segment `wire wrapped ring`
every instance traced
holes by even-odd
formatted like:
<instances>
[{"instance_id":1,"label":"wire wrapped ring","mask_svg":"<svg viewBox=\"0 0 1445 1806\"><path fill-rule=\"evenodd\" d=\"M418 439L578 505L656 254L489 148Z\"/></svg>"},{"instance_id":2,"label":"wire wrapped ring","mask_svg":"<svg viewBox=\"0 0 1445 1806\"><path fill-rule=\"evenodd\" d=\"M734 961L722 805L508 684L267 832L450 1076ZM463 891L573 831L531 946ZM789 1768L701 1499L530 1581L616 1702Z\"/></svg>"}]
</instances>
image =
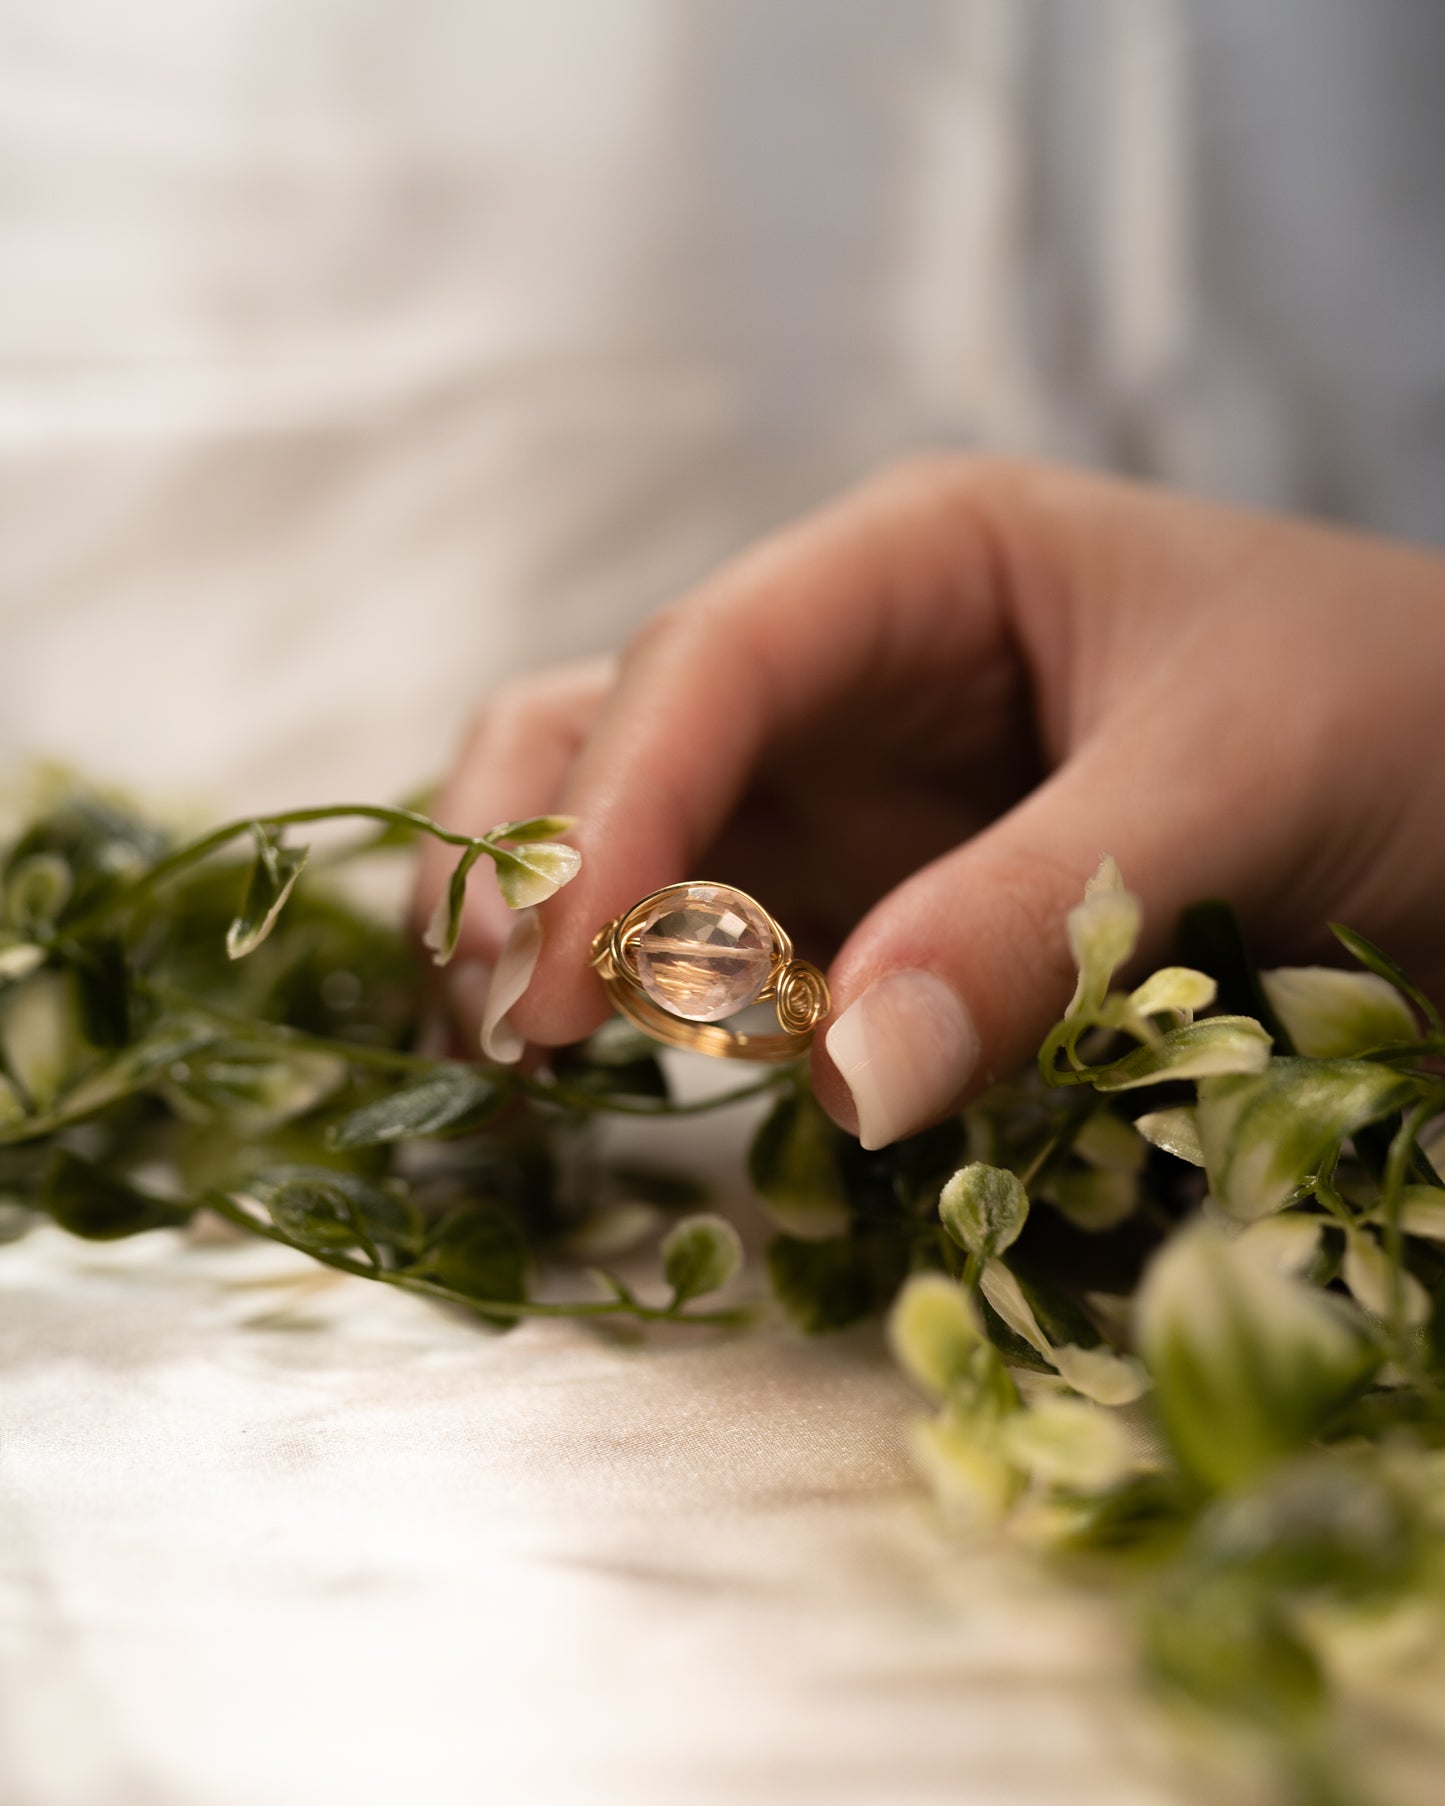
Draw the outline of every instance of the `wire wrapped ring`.
<instances>
[{"instance_id":1,"label":"wire wrapped ring","mask_svg":"<svg viewBox=\"0 0 1445 1806\"><path fill-rule=\"evenodd\" d=\"M816 967L795 957L790 937L759 903L734 887L694 880L658 889L601 929L594 938L589 957L619 1012L644 1033L666 1044L721 1057L774 1063L796 1058L808 1049L816 1026L832 1007L826 978ZM731 1028L722 1020L766 999L774 1002L779 1033L753 1033Z\"/></svg>"}]
</instances>

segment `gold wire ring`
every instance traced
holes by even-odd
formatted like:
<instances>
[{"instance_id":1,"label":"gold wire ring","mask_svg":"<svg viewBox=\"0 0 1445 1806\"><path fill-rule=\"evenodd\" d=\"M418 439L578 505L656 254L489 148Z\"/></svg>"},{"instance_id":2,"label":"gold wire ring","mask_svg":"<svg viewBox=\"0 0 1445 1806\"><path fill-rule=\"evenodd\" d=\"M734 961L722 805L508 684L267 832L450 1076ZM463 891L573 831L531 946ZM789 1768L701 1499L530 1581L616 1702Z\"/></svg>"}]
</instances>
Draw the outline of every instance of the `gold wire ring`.
<instances>
[{"instance_id":1,"label":"gold wire ring","mask_svg":"<svg viewBox=\"0 0 1445 1806\"><path fill-rule=\"evenodd\" d=\"M719 1057L775 1063L796 1058L808 1049L816 1026L832 1007L826 978L816 967L795 957L790 936L756 900L732 886L696 881L666 886L644 898L596 933L589 957L619 1012L647 1035L666 1044ZM779 1033L752 1033L731 1028L721 1019L764 1000L774 1001Z\"/></svg>"}]
</instances>

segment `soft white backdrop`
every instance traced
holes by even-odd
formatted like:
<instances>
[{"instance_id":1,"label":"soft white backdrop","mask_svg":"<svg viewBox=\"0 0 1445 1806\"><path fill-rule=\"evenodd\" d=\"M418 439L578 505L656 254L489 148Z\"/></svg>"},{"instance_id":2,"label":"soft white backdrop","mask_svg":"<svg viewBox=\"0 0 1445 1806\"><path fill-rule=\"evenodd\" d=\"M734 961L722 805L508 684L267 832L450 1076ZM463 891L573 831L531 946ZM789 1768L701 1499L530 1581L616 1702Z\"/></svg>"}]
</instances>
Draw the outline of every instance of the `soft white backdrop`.
<instances>
[{"instance_id":1,"label":"soft white backdrop","mask_svg":"<svg viewBox=\"0 0 1445 1806\"><path fill-rule=\"evenodd\" d=\"M744 541L903 448L939 442L1081 457L1271 504L1303 506L1430 538L1445 532L1445 237L1439 200L1445 19L1416 0L1077 0L0 0L0 768L45 753L208 809L391 795L436 772L486 684L534 663L602 648ZM953 1553L913 1483L899 1438L908 1396L870 1336L808 1347L774 1326L747 1340L625 1348L558 1326L496 1339L355 1282L309 1291L278 1252L187 1249L164 1237L99 1251L45 1235L0 1254L0 1797L7 1806L235 1806L530 1798L537 1801L1137 1802L1166 1799L1111 1624L996 1553Z\"/></svg>"}]
</instances>

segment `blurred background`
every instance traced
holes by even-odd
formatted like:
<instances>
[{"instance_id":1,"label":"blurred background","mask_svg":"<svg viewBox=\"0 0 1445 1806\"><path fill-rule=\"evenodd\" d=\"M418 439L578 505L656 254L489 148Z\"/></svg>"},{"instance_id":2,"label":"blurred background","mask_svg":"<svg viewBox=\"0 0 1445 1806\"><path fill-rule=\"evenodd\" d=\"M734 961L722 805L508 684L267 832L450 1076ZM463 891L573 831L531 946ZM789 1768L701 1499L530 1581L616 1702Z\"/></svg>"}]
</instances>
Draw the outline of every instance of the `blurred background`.
<instances>
[{"instance_id":1,"label":"blurred background","mask_svg":"<svg viewBox=\"0 0 1445 1806\"><path fill-rule=\"evenodd\" d=\"M478 697L505 674L604 647L753 537L902 450L947 443L1077 459L1441 541L1445 469L1445 10L1429 0L709 0L0 0L0 632L0 770L48 754L167 796L225 808L393 795L440 771Z\"/></svg>"}]
</instances>

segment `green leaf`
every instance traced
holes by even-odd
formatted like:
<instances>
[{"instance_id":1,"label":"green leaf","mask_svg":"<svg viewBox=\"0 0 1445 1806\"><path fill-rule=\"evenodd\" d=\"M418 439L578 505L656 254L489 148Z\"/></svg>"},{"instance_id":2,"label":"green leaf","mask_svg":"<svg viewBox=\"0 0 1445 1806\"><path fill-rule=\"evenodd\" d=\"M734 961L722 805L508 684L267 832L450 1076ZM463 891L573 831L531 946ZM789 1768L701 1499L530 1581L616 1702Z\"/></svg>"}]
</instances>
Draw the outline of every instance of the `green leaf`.
<instances>
[{"instance_id":1,"label":"green leaf","mask_svg":"<svg viewBox=\"0 0 1445 1806\"><path fill-rule=\"evenodd\" d=\"M769 1245L766 1261L773 1292L795 1326L807 1334L821 1334L840 1329L886 1308L906 1272L906 1246L898 1237L862 1232L811 1242L780 1234Z\"/></svg>"},{"instance_id":2,"label":"green leaf","mask_svg":"<svg viewBox=\"0 0 1445 1806\"><path fill-rule=\"evenodd\" d=\"M564 844L543 841L531 844L521 851L492 847L487 849L494 862L498 886L505 901L512 910L532 907L546 900L576 875L581 863L581 852Z\"/></svg>"},{"instance_id":3,"label":"green leaf","mask_svg":"<svg viewBox=\"0 0 1445 1806\"><path fill-rule=\"evenodd\" d=\"M1399 1218L1401 1228L1407 1233L1434 1241L1445 1241L1445 1190L1428 1185L1407 1185L1401 1193Z\"/></svg>"},{"instance_id":4,"label":"green leaf","mask_svg":"<svg viewBox=\"0 0 1445 1806\"><path fill-rule=\"evenodd\" d=\"M1268 1269L1203 1225L1172 1237L1147 1269L1137 1300L1139 1343L1154 1384L1160 1421L1182 1465L1209 1489L1222 1490L1249 1483L1284 1456L1305 1445L1329 1416L1364 1385L1380 1356L1340 1310L1314 1289Z\"/></svg>"},{"instance_id":5,"label":"green leaf","mask_svg":"<svg viewBox=\"0 0 1445 1806\"><path fill-rule=\"evenodd\" d=\"M526 1298L527 1248L515 1225L499 1211L486 1206L470 1206L445 1220L430 1240L418 1272L466 1298L486 1303L523 1302ZM501 1311L487 1314L492 1322L509 1323L515 1320Z\"/></svg>"},{"instance_id":6,"label":"green leaf","mask_svg":"<svg viewBox=\"0 0 1445 1806\"><path fill-rule=\"evenodd\" d=\"M1375 1048L1414 1040L1418 1033L1416 1018L1393 984L1373 972L1352 972L1317 966L1277 969L1259 974L1273 1008L1284 1023L1299 1055L1321 1058L1347 1057Z\"/></svg>"},{"instance_id":7,"label":"green leaf","mask_svg":"<svg viewBox=\"0 0 1445 1806\"><path fill-rule=\"evenodd\" d=\"M1093 877L1086 883L1084 900L1069 912L1066 921L1069 945L1078 970L1078 986L1066 1013L1069 1017L1092 1014L1101 1006L1115 971L1132 955L1141 925L1142 912L1138 899L1125 889L1116 861L1106 855Z\"/></svg>"},{"instance_id":8,"label":"green leaf","mask_svg":"<svg viewBox=\"0 0 1445 1806\"><path fill-rule=\"evenodd\" d=\"M71 867L60 854L53 851L39 851L17 861L6 872L4 884L4 919L7 926L23 937L49 937L75 889Z\"/></svg>"},{"instance_id":9,"label":"green leaf","mask_svg":"<svg viewBox=\"0 0 1445 1806\"><path fill-rule=\"evenodd\" d=\"M1098 1091L1112 1093L1164 1081L1224 1074L1257 1073L1263 1070L1270 1058L1271 1041L1261 1026L1250 1018L1218 1016L1168 1030L1156 1042L1139 1046L1112 1064L1092 1069L1089 1079Z\"/></svg>"},{"instance_id":10,"label":"green leaf","mask_svg":"<svg viewBox=\"0 0 1445 1806\"><path fill-rule=\"evenodd\" d=\"M74 973L44 969L0 991L0 1056L6 1069L37 1110L46 1111L93 1060L95 1051L83 1033Z\"/></svg>"},{"instance_id":11,"label":"green leaf","mask_svg":"<svg viewBox=\"0 0 1445 1806\"><path fill-rule=\"evenodd\" d=\"M1049 1173L1036 1187L1039 1195L1060 1211L1078 1228L1088 1233L1106 1233L1132 1216L1140 1201L1140 1182L1136 1173L1122 1169L1073 1167Z\"/></svg>"},{"instance_id":12,"label":"green leaf","mask_svg":"<svg viewBox=\"0 0 1445 1806\"><path fill-rule=\"evenodd\" d=\"M666 1100L669 1095L667 1079L657 1057L657 1043L643 1036L621 1017L613 1017L583 1043L557 1050L551 1061L553 1075L560 1086L600 1098Z\"/></svg>"},{"instance_id":13,"label":"green leaf","mask_svg":"<svg viewBox=\"0 0 1445 1806\"><path fill-rule=\"evenodd\" d=\"M962 1249L981 1259L991 1259L1010 1246L1020 1234L1028 1215L1029 1201L1021 1181L1011 1171L975 1162L960 1169L947 1181L940 1194L939 1213L949 1235Z\"/></svg>"},{"instance_id":14,"label":"green leaf","mask_svg":"<svg viewBox=\"0 0 1445 1806\"><path fill-rule=\"evenodd\" d=\"M303 1048L280 1050L234 1041L224 1041L209 1046L167 1068L163 1093L176 1112L191 1121L223 1121L232 1128L255 1135L307 1114L339 1088L348 1074L342 1057Z\"/></svg>"},{"instance_id":15,"label":"green leaf","mask_svg":"<svg viewBox=\"0 0 1445 1806\"><path fill-rule=\"evenodd\" d=\"M131 980L124 945L117 937L95 937L74 950L72 959L82 1031L96 1047L109 1050L122 1049L130 1043L132 1031Z\"/></svg>"},{"instance_id":16,"label":"green leaf","mask_svg":"<svg viewBox=\"0 0 1445 1806\"><path fill-rule=\"evenodd\" d=\"M900 1290L888 1318L888 1336L895 1358L920 1388L937 1399L971 1380L973 1359L984 1338L982 1326L971 1298L952 1280L940 1273L920 1273L910 1278Z\"/></svg>"},{"instance_id":17,"label":"green leaf","mask_svg":"<svg viewBox=\"0 0 1445 1806\"><path fill-rule=\"evenodd\" d=\"M1212 1195L1231 1216L1247 1222L1281 1207L1300 1183L1316 1171L1347 1135L1401 1107L1418 1093L1417 1082L1384 1066L1362 1061L1276 1057L1259 1075L1213 1078L1200 1085L1196 1119Z\"/></svg>"},{"instance_id":18,"label":"green leaf","mask_svg":"<svg viewBox=\"0 0 1445 1806\"><path fill-rule=\"evenodd\" d=\"M66 1095L66 1112L81 1115L91 1113L120 1098L151 1087L164 1077L184 1077L189 1069L185 1064L197 1051L217 1043L224 1031L216 1024L200 1017L183 1016L165 1017L98 1070L92 1071Z\"/></svg>"},{"instance_id":19,"label":"green leaf","mask_svg":"<svg viewBox=\"0 0 1445 1806\"><path fill-rule=\"evenodd\" d=\"M1277 1273L1296 1276L1310 1276L1319 1252L1323 1225L1320 1219L1291 1210L1258 1219L1247 1225L1233 1243L1237 1250Z\"/></svg>"},{"instance_id":20,"label":"green leaf","mask_svg":"<svg viewBox=\"0 0 1445 1806\"><path fill-rule=\"evenodd\" d=\"M1204 1167L1204 1154L1200 1142L1195 1109L1190 1106L1178 1106L1144 1114L1134 1120L1134 1128L1149 1143L1197 1167Z\"/></svg>"},{"instance_id":21,"label":"green leaf","mask_svg":"<svg viewBox=\"0 0 1445 1806\"><path fill-rule=\"evenodd\" d=\"M286 1236L307 1249L335 1250L365 1246L369 1240L350 1199L329 1175L324 1178L295 1179L255 1188L275 1226Z\"/></svg>"},{"instance_id":22,"label":"green leaf","mask_svg":"<svg viewBox=\"0 0 1445 1806\"><path fill-rule=\"evenodd\" d=\"M729 1281L741 1265L743 1257L742 1245L736 1230L727 1220L713 1213L701 1213L680 1220L662 1240L660 1247L665 1277L673 1292L672 1304L675 1309L694 1298L716 1291Z\"/></svg>"},{"instance_id":23,"label":"green leaf","mask_svg":"<svg viewBox=\"0 0 1445 1806\"><path fill-rule=\"evenodd\" d=\"M1002 1445L1012 1461L1046 1484L1088 1492L1100 1492L1124 1479L1133 1464L1128 1434L1114 1413L1084 1400L1061 1397L1041 1401L1010 1416L1002 1426Z\"/></svg>"},{"instance_id":24,"label":"green leaf","mask_svg":"<svg viewBox=\"0 0 1445 1806\"><path fill-rule=\"evenodd\" d=\"M1149 1376L1140 1363L1131 1356L1119 1354L1104 1346L1083 1346L1063 1343L1053 1349L1051 1359L1056 1369L1068 1385L1086 1398L1102 1405L1114 1407L1132 1403L1149 1388Z\"/></svg>"},{"instance_id":25,"label":"green leaf","mask_svg":"<svg viewBox=\"0 0 1445 1806\"><path fill-rule=\"evenodd\" d=\"M910 1439L914 1455L947 1518L958 1527L970 1530L993 1525L1003 1519L1024 1484L1025 1474L1008 1458L996 1422L945 1410L937 1419L914 1424Z\"/></svg>"},{"instance_id":26,"label":"green leaf","mask_svg":"<svg viewBox=\"0 0 1445 1806\"><path fill-rule=\"evenodd\" d=\"M423 937L423 944L432 952L434 963L439 966L447 964L454 955L459 940L464 912L467 880L472 869L483 854L492 851L481 840L470 843L463 851L454 868L446 890L439 899Z\"/></svg>"},{"instance_id":27,"label":"green leaf","mask_svg":"<svg viewBox=\"0 0 1445 1806\"><path fill-rule=\"evenodd\" d=\"M226 932L226 950L230 959L237 960L249 954L267 938L298 879L309 857L309 848L290 848L283 845L276 830L258 821L252 829L257 848L257 855L250 872L238 914Z\"/></svg>"},{"instance_id":28,"label":"green leaf","mask_svg":"<svg viewBox=\"0 0 1445 1806\"><path fill-rule=\"evenodd\" d=\"M519 842L549 841L570 831L577 823L577 817L569 815L542 815L500 825L490 831L488 838L496 841Z\"/></svg>"},{"instance_id":29,"label":"green leaf","mask_svg":"<svg viewBox=\"0 0 1445 1806\"><path fill-rule=\"evenodd\" d=\"M1154 1677L1174 1693L1222 1717L1294 1734L1320 1716L1326 1700L1325 1680L1317 1660L1268 1592L1235 1578L1168 1586L1157 1595L1146 1616L1145 1652Z\"/></svg>"},{"instance_id":30,"label":"green leaf","mask_svg":"<svg viewBox=\"0 0 1445 1806\"><path fill-rule=\"evenodd\" d=\"M748 1177L780 1229L800 1240L821 1241L842 1233L848 1221L838 1149L839 1132L808 1091L794 1090L781 1097L758 1130L748 1154Z\"/></svg>"},{"instance_id":31,"label":"green leaf","mask_svg":"<svg viewBox=\"0 0 1445 1806\"><path fill-rule=\"evenodd\" d=\"M1073 1151L1091 1166L1104 1171L1137 1174L1143 1170L1147 1157L1147 1148L1134 1123L1113 1114L1111 1109L1106 1106L1088 1117L1077 1131L1072 1142Z\"/></svg>"},{"instance_id":32,"label":"green leaf","mask_svg":"<svg viewBox=\"0 0 1445 1806\"><path fill-rule=\"evenodd\" d=\"M44 964L48 954L45 948L8 931L0 931L0 984L24 978Z\"/></svg>"},{"instance_id":33,"label":"green leaf","mask_svg":"<svg viewBox=\"0 0 1445 1806\"><path fill-rule=\"evenodd\" d=\"M1302 1457L1286 1464L1243 1495L1215 1500L1202 1515L1190 1540L1189 1565L1199 1573L1244 1579L1276 1595L1317 1595L1340 1601L1379 1603L1390 1599L1414 1580L1430 1551L1430 1536L1420 1497L1405 1474L1366 1459L1343 1457L1333 1452Z\"/></svg>"},{"instance_id":34,"label":"green leaf","mask_svg":"<svg viewBox=\"0 0 1445 1806\"><path fill-rule=\"evenodd\" d=\"M305 1248L334 1252L355 1246L376 1264L382 1247L408 1259L420 1252L424 1235L419 1216L398 1184L379 1181L342 1169L295 1164L267 1167L251 1176L238 1191L260 1203L280 1231Z\"/></svg>"},{"instance_id":35,"label":"green leaf","mask_svg":"<svg viewBox=\"0 0 1445 1806\"><path fill-rule=\"evenodd\" d=\"M1418 1328L1425 1324L1430 1316L1431 1301L1428 1292L1412 1274L1402 1269L1397 1274L1386 1251L1368 1230L1362 1228L1348 1232L1341 1274L1345 1284L1358 1303L1370 1314L1383 1322L1392 1321L1394 1314L1395 1287L1399 1288L1401 1322L1407 1327Z\"/></svg>"},{"instance_id":36,"label":"green leaf","mask_svg":"<svg viewBox=\"0 0 1445 1806\"><path fill-rule=\"evenodd\" d=\"M436 1134L445 1130L475 1126L492 1114L510 1095L509 1089L476 1067L449 1062L363 1106L334 1124L327 1133L328 1144L339 1149L359 1148Z\"/></svg>"},{"instance_id":37,"label":"green leaf","mask_svg":"<svg viewBox=\"0 0 1445 1806\"><path fill-rule=\"evenodd\" d=\"M56 1149L47 1168L38 1202L60 1227L77 1236L94 1240L117 1239L159 1228L180 1226L191 1217L192 1205L178 1204L138 1190L108 1169L64 1149Z\"/></svg>"},{"instance_id":38,"label":"green leaf","mask_svg":"<svg viewBox=\"0 0 1445 1806\"><path fill-rule=\"evenodd\" d=\"M1177 1012L1189 1016L1208 1007L1214 1002L1217 991L1215 980L1206 974L1185 966L1172 966L1158 969L1130 994L1129 1004L1140 1017L1169 1012Z\"/></svg>"},{"instance_id":39,"label":"green leaf","mask_svg":"<svg viewBox=\"0 0 1445 1806\"><path fill-rule=\"evenodd\" d=\"M1419 1008L1435 1034L1445 1034L1445 1020L1431 998L1381 949L1363 935L1341 923L1330 923L1330 929L1340 943L1367 969L1385 980Z\"/></svg>"}]
</instances>

